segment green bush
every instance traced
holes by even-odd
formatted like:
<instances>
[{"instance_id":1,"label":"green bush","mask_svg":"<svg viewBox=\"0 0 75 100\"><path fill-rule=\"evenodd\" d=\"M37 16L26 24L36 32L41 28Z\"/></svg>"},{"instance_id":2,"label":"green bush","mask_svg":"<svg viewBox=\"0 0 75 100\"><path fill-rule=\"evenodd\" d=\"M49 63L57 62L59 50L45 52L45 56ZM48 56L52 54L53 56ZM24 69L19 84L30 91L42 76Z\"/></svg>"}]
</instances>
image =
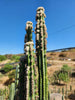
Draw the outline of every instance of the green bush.
<instances>
[{"instance_id":1,"label":"green bush","mask_svg":"<svg viewBox=\"0 0 75 100\"><path fill-rule=\"evenodd\" d=\"M19 62L20 56L16 56L15 61L15 62Z\"/></svg>"},{"instance_id":2,"label":"green bush","mask_svg":"<svg viewBox=\"0 0 75 100\"><path fill-rule=\"evenodd\" d=\"M6 60L6 57L4 55L0 55L0 61Z\"/></svg>"},{"instance_id":3,"label":"green bush","mask_svg":"<svg viewBox=\"0 0 75 100\"><path fill-rule=\"evenodd\" d=\"M60 69L64 72L70 73L71 71L71 67L70 67L67 65L62 65L64 66Z\"/></svg>"},{"instance_id":4,"label":"green bush","mask_svg":"<svg viewBox=\"0 0 75 100\"><path fill-rule=\"evenodd\" d=\"M14 61L18 62L20 58L20 56L13 55L11 58L11 60L16 60Z\"/></svg>"},{"instance_id":5,"label":"green bush","mask_svg":"<svg viewBox=\"0 0 75 100\"><path fill-rule=\"evenodd\" d=\"M2 70L6 73L10 71L12 71L10 70L14 67L13 66L9 64L5 64L5 66L0 70Z\"/></svg>"},{"instance_id":6,"label":"green bush","mask_svg":"<svg viewBox=\"0 0 75 100\"><path fill-rule=\"evenodd\" d=\"M3 90L1 88L0 90L0 96L4 95L3 94Z\"/></svg>"},{"instance_id":7,"label":"green bush","mask_svg":"<svg viewBox=\"0 0 75 100\"><path fill-rule=\"evenodd\" d=\"M69 82L67 81L69 81L69 77L67 73L59 73L58 77L59 81Z\"/></svg>"},{"instance_id":8,"label":"green bush","mask_svg":"<svg viewBox=\"0 0 75 100\"><path fill-rule=\"evenodd\" d=\"M64 66L60 69L62 70L56 71L55 71L53 75L54 77L54 81L55 79L57 83L59 79L59 84L62 80L64 82L68 82L70 77L71 67L70 67L67 65L62 65Z\"/></svg>"},{"instance_id":9,"label":"green bush","mask_svg":"<svg viewBox=\"0 0 75 100\"><path fill-rule=\"evenodd\" d=\"M11 60L15 60L16 56L17 55L13 55L11 58Z\"/></svg>"}]
</instances>

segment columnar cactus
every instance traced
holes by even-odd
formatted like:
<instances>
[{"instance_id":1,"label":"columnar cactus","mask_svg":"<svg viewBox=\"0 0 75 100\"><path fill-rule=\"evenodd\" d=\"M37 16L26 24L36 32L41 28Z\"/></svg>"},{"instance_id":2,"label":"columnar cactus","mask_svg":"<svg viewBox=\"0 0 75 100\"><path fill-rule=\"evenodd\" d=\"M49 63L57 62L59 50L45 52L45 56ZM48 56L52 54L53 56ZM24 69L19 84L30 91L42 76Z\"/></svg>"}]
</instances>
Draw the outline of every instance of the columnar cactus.
<instances>
[{"instance_id":1,"label":"columnar cactus","mask_svg":"<svg viewBox=\"0 0 75 100\"><path fill-rule=\"evenodd\" d=\"M64 96L64 86L62 89L62 93Z\"/></svg>"},{"instance_id":2,"label":"columnar cactus","mask_svg":"<svg viewBox=\"0 0 75 100\"><path fill-rule=\"evenodd\" d=\"M70 85L70 93L72 90L72 85Z\"/></svg>"},{"instance_id":3,"label":"columnar cactus","mask_svg":"<svg viewBox=\"0 0 75 100\"><path fill-rule=\"evenodd\" d=\"M19 80L19 65L17 65L16 68L15 80L15 90L18 86Z\"/></svg>"},{"instance_id":4,"label":"columnar cactus","mask_svg":"<svg viewBox=\"0 0 75 100\"><path fill-rule=\"evenodd\" d=\"M14 100L15 98L15 83L12 83L10 87L10 89L9 100Z\"/></svg>"},{"instance_id":5,"label":"columnar cactus","mask_svg":"<svg viewBox=\"0 0 75 100\"><path fill-rule=\"evenodd\" d=\"M59 87L58 89L58 93L60 93L61 92Z\"/></svg>"},{"instance_id":6,"label":"columnar cactus","mask_svg":"<svg viewBox=\"0 0 75 100\"><path fill-rule=\"evenodd\" d=\"M21 66L17 65L16 68L15 81L15 98L16 100L20 97L18 96L19 94L18 95L19 91L19 67Z\"/></svg>"},{"instance_id":7,"label":"columnar cactus","mask_svg":"<svg viewBox=\"0 0 75 100\"><path fill-rule=\"evenodd\" d=\"M27 22L26 31L27 33L25 37L26 42L25 40L26 44L25 42L25 54L27 58L27 63L25 64L29 67L28 70L28 76L29 88L29 92L28 95L30 96L28 96L30 100L37 100L38 99L37 88L37 78L36 80L37 74L34 72L36 72L35 65L36 67L35 63L34 54L33 44L34 46L32 39L32 23L31 22ZM28 39L26 40L26 37L30 39ZM28 100L27 98L26 100ZM27 68L27 67L26 66L26 68Z\"/></svg>"},{"instance_id":8,"label":"columnar cactus","mask_svg":"<svg viewBox=\"0 0 75 100\"><path fill-rule=\"evenodd\" d=\"M20 99L24 100L24 96L25 94L24 91L25 93L24 86L24 82L25 70L25 65L26 61L25 57L21 57L20 59L20 63L19 66L20 64L19 71L19 99L22 100Z\"/></svg>"},{"instance_id":9,"label":"columnar cactus","mask_svg":"<svg viewBox=\"0 0 75 100\"><path fill-rule=\"evenodd\" d=\"M46 52L46 48L47 40L46 42L47 35L45 22L44 18L46 17L44 13L44 9L43 7L39 7L37 10L36 20L37 22L35 31L36 35L36 51L37 59L38 71L39 75L37 75L36 70L36 68L34 56L34 52L33 45L34 45L32 39L32 22L28 21L26 24L26 32L25 39L24 52L25 52L23 57L20 58L20 61L19 66L16 67L16 72L15 85L13 84L11 88L10 87L10 91L12 88L13 92L14 93L10 92L10 94L15 95L9 100L14 100L13 98L14 96L16 100L48 100L48 87L47 70L47 65ZM38 81L39 81L37 85L37 78L38 76ZM38 88L37 86L38 84ZM39 93L39 97L38 95Z\"/></svg>"},{"instance_id":10,"label":"columnar cactus","mask_svg":"<svg viewBox=\"0 0 75 100\"><path fill-rule=\"evenodd\" d=\"M32 22L28 21L26 24L26 32L27 32L25 36L25 45L24 46L25 56L20 59L20 74L19 78L20 76L19 80L19 84L20 90L19 88L20 92L19 90L20 98L20 100L22 99L23 100L37 100L37 98L36 91L37 93L36 89L36 85L37 81L36 83L37 79L36 81L35 68L34 69L35 65L34 58L34 53L33 44L34 46L32 39Z\"/></svg>"},{"instance_id":11,"label":"columnar cactus","mask_svg":"<svg viewBox=\"0 0 75 100\"><path fill-rule=\"evenodd\" d=\"M48 90L48 100L50 100L50 92Z\"/></svg>"},{"instance_id":12,"label":"columnar cactus","mask_svg":"<svg viewBox=\"0 0 75 100\"><path fill-rule=\"evenodd\" d=\"M64 95L62 95L62 100L64 100Z\"/></svg>"},{"instance_id":13,"label":"columnar cactus","mask_svg":"<svg viewBox=\"0 0 75 100\"><path fill-rule=\"evenodd\" d=\"M39 87L38 85L39 89L39 100L48 100L48 85L47 72L47 68L46 53L46 48L47 40L46 42L47 34L46 29L47 31L44 18L46 17L44 13L44 8L43 7L39 7L37 10L36 19L37 22L35 30L36 36L36 49L37 61L39 76Z\"/></svg>"}]
</instances>

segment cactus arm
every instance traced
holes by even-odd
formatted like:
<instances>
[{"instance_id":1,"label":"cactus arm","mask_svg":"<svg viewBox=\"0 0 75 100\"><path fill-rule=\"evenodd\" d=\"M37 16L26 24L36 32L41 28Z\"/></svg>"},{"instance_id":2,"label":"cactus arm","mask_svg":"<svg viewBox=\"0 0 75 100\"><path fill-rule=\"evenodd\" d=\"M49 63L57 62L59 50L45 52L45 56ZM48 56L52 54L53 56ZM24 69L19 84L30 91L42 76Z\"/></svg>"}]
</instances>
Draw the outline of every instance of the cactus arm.
<instances>
[{"instance_id":1,"label":"cactus arm","mask_svg":"<svg viewBox=\"0 0 75 100\"><path fill-rule=\"evenodd\" d=\"M15 92L15 83L12 83L10 87L10 89L9 100L14 100Z\"/></svg>"}]
</instances>

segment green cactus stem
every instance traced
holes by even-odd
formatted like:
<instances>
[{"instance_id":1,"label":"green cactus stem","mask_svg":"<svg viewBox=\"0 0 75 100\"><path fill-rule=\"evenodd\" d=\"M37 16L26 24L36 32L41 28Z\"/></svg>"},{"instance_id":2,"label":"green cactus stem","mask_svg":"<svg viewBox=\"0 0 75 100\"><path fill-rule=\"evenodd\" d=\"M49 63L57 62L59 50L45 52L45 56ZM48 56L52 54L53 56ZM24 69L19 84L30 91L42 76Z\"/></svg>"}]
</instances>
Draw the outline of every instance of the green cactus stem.
<instances>
[{"instance_id":1,"label":"green cactus stem","mask_svg":"<svg viewBox=\"0 0 75 100\"><path fill-rule=\"evenodd\" d=\"M39 82L38 86L39 90L38 92L39 94L39 100L48 100L48 84L47 71L47 67L46 52L46 42L47 44L46 39L46 35L47 35L45 23L44 17L45 19L44 8L43 7L39 7L37 10L36 19L37 22L35 30L36 36L36 51L37 61L39 76L38 80Z\"/></svg>"},{"instance_id":2,"label":"green cactus stem","mask_svg":"<svg viewBox=\"0 0 75 100\"><path fill-rule=\"evenodd\" d=\"M15 89L17 89L19 81L19 65L16 66L16 70L15 81Z\"/></svg>"},{"instance_id":3,"label":"green cactus stem","mask_svg":"<svg viewBox=\"0 0 75 100\"><path fill-rule=\"evenodd\" d=\"M72 85L70 85L70 91L72 91Z\"/></svg>"},{"instance_id":4,"label":"green cactus stem","mask_svg":"<svg viewBox=\"0 0 75 100\"><path fill-rule=\"evenodd\" d=\"M62 93L64 96L64 86L62 89Z\"/></svg>"},{"instance_id":5,"label":"green cactus stem","mask_svg":"<svg viewBox=\"0 0 75 100\"><path fill-rule=\"evenodd\" d=\"M58 89L58 93L60 93L61 92L59 87Z\"/></svg>"},{"instance_id":6,"label":"green cactus stem","mask_svg":"<svg viewBox=\"0 0 75 100\"><path fill-rule=\"evenodd\" d=\"M15 94L15 83L12 83L10 87L10 89L9 100L14 100Z\"/></svg>"},{"instance_id":7,"label":"green cactus stem","mask_svg":"<svg viewBox=\"0 0 75 100\"><path fill-rule=\"evenodd\" d=\"M48 100L50 100L50 92L48 90Z\"/></svg>"},{"instance_id":8,"label":"green cactus stem","mask_svg":"<svg viewBox=\"0 0 75 100\"><path fill-rule=\"evenodd\" d=\"M25 36L25 43L31 41L32 41L32 28L33 28L32 24L33 26L32 22L28 21L27 21L26 25L26 29L25 27L27 34Z\"/></svg>"},{"instance_id":9,"label":"green cactus stem","mask_svg":"<svg viewBox=\"0 0 75 100\"><path fill-rule=\"evenodd\" d=\"M64 96L62 96L62 100L64 100Z\"/></svg>"},{"instance_id":10,"label":"green cactus stem","mask_svg":"<svg viewBox=\"0 0 75 100\"><path fill-rule=\"evenodd\" d=\"M27 32L25 36L25 44L24 49L26 58L25 69L25 78L24 76L25 83L25 87L24 85L25 89L24 87L25 91L25 97L24 95L25 99L26 100L35 100L36 96L35 98L36 94L35 96L35 89L36 83L35 83L34 70L35 72L34 67L34 63L35 65L34 58L34 53L33 44L34 46L32 39L32 22L30 22L28 21L26 25L26 32Z\"/></svg>"},{"instance_id":11,"label":"green cactus stem","mask_svg":"<svg viewBox=\"0 0 75 100\"><path fill-rule=\"evenodd\" d=\"M22 100L20 99L24 100L24 94L25 96L24 90L25 92L24 87L24 81L25 71L24 73L25 67L25 61L26 63L25 57L21 57L20 60L19 75L19 99Z\"/></svg>"}]
</instances>

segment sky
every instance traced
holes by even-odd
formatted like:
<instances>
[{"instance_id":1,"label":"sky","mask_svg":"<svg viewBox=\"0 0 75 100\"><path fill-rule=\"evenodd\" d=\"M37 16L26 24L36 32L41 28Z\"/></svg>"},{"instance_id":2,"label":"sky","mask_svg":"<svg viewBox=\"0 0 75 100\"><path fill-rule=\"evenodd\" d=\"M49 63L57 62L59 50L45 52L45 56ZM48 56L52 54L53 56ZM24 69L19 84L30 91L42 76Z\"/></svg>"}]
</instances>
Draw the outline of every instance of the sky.
<instances>
[{"instance_id":1,"label":"sky","mask_svg":"<svg viewBox=\"0 0 75 100\"><path fill-rule=\"evenodd\" d=\"M34 30L36 23L35 17L36 15L36 9L41 6L44 7L46 16L45 21L47 28L48 37L47 40L47 50L51 50L70 47L75 47L75 0L0 0L0 53L1 55L6 54L13 54L24 53L24 37L26 33L25 28L27 20L28 21L32 21L33 23L33 30ZM35 47L35 34L33 33L34 49Z\"/></svg>"}]
</instances>

